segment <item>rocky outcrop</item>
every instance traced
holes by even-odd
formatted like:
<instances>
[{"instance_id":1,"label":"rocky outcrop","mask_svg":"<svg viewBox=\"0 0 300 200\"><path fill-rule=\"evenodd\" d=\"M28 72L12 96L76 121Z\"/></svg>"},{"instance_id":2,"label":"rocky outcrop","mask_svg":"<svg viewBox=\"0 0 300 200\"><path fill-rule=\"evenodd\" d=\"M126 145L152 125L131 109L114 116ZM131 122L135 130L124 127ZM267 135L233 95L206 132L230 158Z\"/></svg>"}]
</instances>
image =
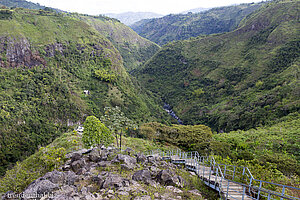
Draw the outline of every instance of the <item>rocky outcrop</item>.
<instances>
[{"instance_id":1,"label":"rocky outcrop","mask_svg":"<svg viewBox=\"0 0 300 200\"><path fill-rule=\"evenodd\" d=\"M42 177L36 180L29 185L22 194L24 200L29 199L34 195L41 199L61 200L68 199L131 199L135 200L144 199L162 199L166 200L177 199L185 199L185 193L182 188L187 185L185 180L174 172L179 170L176 165L162 160L160 157L146 156L139 154L135 154L133 150L127 149L126 151L120 152L113 148L103 148L83 149L66 155L68 159L64 165L58 170L49 172ZM198 190L191 190L190 195L201 195ZM13 194L7 193L6 197Z\"/></svg>"},{"instance_id":2,"label":"rocky outcrop","mask_svg":"<svg viewBox=\"0 0 300 200\"><path fill-rule=\"evenodd\" d=\"M32 67L40 65L46 65L46 62L41 56L38 52L32 51L31 46L29 42L26 38L18 38L18 39L10 37L5 37L0 39L1 46L0 47L0 51L1 55L0 62L1 67L22 67L20 66Z\"/></svg>"}]
</instances>

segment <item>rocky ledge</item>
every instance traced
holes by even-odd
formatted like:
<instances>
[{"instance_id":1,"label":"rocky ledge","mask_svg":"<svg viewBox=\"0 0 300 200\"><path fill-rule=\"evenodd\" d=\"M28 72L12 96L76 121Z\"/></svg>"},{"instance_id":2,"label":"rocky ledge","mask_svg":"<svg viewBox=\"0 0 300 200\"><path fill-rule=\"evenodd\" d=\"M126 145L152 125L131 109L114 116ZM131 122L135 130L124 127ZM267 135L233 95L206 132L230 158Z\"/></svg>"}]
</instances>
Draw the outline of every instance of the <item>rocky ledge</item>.
<instances>
[{"instance_id":1,"label":"rocky ledge","mask_svg":"<svg viewBox=\"0 0 300 200\"><path fill-rule=\"evenodd\" d=\"M84 149L67 155L68 161L59 169L48 173L33 182L27 187L23 193L19 194L13 194L8 192L3 199L12 199L9 197L18 196L25 200L30 199L34 196L38 199L68 200L95 199L129 199L138 200L163 199L168 200L175 199L202 199L200 192L195 188L187 187L189 183L181 176L177 174L184 171L189 176L195 176L184 170L181 166L177 166L169 162L163 161L161 157L146 156L142 154L136 154L129 148L121 153L114 148L103 148Z\"/></svg>"}]
</instances>

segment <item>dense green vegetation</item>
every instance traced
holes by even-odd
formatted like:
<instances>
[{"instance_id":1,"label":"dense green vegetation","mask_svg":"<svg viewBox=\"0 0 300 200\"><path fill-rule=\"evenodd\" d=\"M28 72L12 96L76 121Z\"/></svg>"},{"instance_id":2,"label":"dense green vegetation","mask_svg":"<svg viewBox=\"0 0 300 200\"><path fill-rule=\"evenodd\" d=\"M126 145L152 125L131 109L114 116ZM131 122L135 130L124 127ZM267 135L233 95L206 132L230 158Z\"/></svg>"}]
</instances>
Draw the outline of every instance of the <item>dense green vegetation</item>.
<instances>
[{"instance_id":1,"label":"dense green vegetation","mask_svg":"<svg viewBox=\"0 0 300 200\"><path fill-rule=\"evenodd\" d=\"M300 115L295 116L289 116L284 119L284 121L272 126L253 129L246 131L233 131L228 133L214 134L212 140L206 150L213 154L223 156L217 158L220 163L232 164L240 166L247 166L250 170L255 178L266 181L288 185L299 188L300 177L300 139L299 141L300 135ZM275 191L281 192L281 188L265 184L264 187ZM299 192L288 190L289 195L299 196ZM253 184L258 186L259 182L254 182Z\"/></svg>"},{"instance_id":2,"label":"dense green vegetation","mask_svg":"<svg viewBox=\"0 0 300 200\"><path fill-rule=\"evenodd\" d=\"M109 39L118 50L120 53L124 62L124 67L129 71L133 70L138 68L148 60L158 51L160 47L154 43L148 40L143 38L131 29L117 20L102 16L96 16L80 15L72 14L73 17L76 17L83 21L89 24L93 27L102 35Z\"/></svg>"},{"instance_id":3,"label":"dense green vegetation","mask_svg":"<svg viewBox=\"0 0 300 200\"><path fill-rule=\"evenodd\" d=\"M0 4L5 6L8 7L20 7L30 9L45 9L45 6L41 6L41 5L37 3L38 4L30 2L29 2L25 0L0 0Z\"/></svg>"},{"instance_id":4,"label":"dense green vegetation","mask_svg":"<svg viewBox=\"0 0 300 200\"><path fill-rule=\"evenodd\" d=\"M140 134L145 137L149 139L168 143L179 147L187 151L194 150L196 146L198 146L204 143L209 142L212 136L212 133L210 128L206 126L202 125L189 126L177 125L169 126L154 122L152 123L143 124L140 128Z\"/></svg>"},{"instance_id":5,"label":"dense green vegetation","mask_svg":"<svg viewBox=\"0 0 300 200\"><path fill-rule=\"evenodd\" d=\"M84 123L84 128L82 138L82 140L86 148L95 147L102 145L108 146L112 144L114 139L114 138L111 132L97 117L93 116L88 116L90 117L87 117L85 122Z\"/></svg>"},{"instance_id":6,"label":"dense green vegetation","mask_svg":"<svg viewBox=\"0 0 300 200\"><path fill-rule=\"evenodd\" d=\"M64 11L54 8L47 7L43 6L38 3L34 3L29 1L23 0L0 0L0 6L4 6L10 8L22 8L31 9L42 10L51 11L60 12L64 12Z\"/></svg>"},{"instance_id":7,"label":"dense green vegetation","mask_svg":"<svg viewBox=\"0 0 300 200\"><path fill-rule=\"evenodd\" d=\"M121 56L111 43L85 22L55 12L29 10L21 8L11 10L11 19L0 19L0 63L1 67L0 84L0 124L0 174L4 173L5 169L17 161L31 155L39 146L48 144L62 133L71 128L73 124L81 123L87 115L94 115L98 117L102 115L105 106L120 106L126 115L137 123L156 120L162 121L168 117L161 108L157 100L139 86L135 79L130 77L123 66ZM101 80L94 73L102 70L117 77L113 81ZM88 90L90 94L84 95L83 90Z\"/></svg>"},{"instance_id":8,"label":"dense green vegetation","mask_svg":"<svg viewBox=\"0 0 300 200\"><path fill-rule=\"evenodd\" d=\"M219 163L240 166L244 166L248 167L255 178L261 180L299 187L300 163L300 119L300 115L295 116L291 115L282 119L283 121L275 125L252 129L245 131L240 130L227 133L212 134L209 128L203 125L187 126L174 125L168 126L157 123L149 123L145 124L140 127L140 134L150 140L163 143L175 145L187 151L197 151L202 155L213 155ZM280 192L282 188L278 188L265 184L264 187L270 189ZM290 193L293 191L287 191L292 195L297 196L297 193ZM255 181L254 185L258 186Z\"/></svg>"},{"instance_id":9,"label":"dense green vegetation","mask_svg":"<svg viewBox=\"0 0 300 200\"><path fill-rule=\"evenodd\" d=\"M272 163L276 169L289 176L295 174L300 175L300 124L300 120L299 115L292 117L285 121L272 126L247 130L249 131L233 131L229 133L215 134L209 148L214 154L219 155L225 158L228 157L235 161L243 159L244 160L253 161L254 160L262 165L265 163ZM262 174L259 176L266 176Z\"/></svg>"},{"instance_id":10,"label":"dense green vegetation","mask_svg":"<svg viewBox=\"0 0 300 200\"><path fill-rule=\"evenodd\" d=\"M291 113L299 113L299 101L300 93L299 74L300 70L299 65L300 40L299 35L298 11L299 1L278 1L270 3L258 11L244 19L238 29L233 32L196 38L184 41L173 42L163 47L136 75L146 88L161 96L168 104L172 105L175 112L186 124L204 124L219 132L226 132L239 129L243 130L274 123L279 119Z\"/></svg>"},{"instance_id":11,"label":"dense green vegetation","mask_svg":"<svg viewBox=\"0 0 300 200\"><path fill-rule=\"evenodd\" d=\"M147 19L143 20L131 25L132 29L142 36L160 45L162 45L175 40L181 40L202 35L206 35L215 33L219 33L231 31L235 29L243 18L260 8L264 3L252 3L250 4L243 4L234 6L215 8L209 10L204 12L199 13L177 14L172 14L161 18L153 19Z\"/></svg>"},{"instance_id":12,"label":"dense green vegetation","mask_svg":"<svg viewBox=\"0 0 300 200\"><path fill-rule=\"evenodd\" d=\"M47 147L41 148L36 152L23 161L18 163L11 169L6 172L5 176L0 179L0 193L4 193L10 191L21 192L26 187L33 181L42 176L46 173L54 169L58 169L59 166L64 163L66 153L83 148L81 137L75 132L70 132L64 134L56 139L49 145Z\"/></svg>"}]
</instances>

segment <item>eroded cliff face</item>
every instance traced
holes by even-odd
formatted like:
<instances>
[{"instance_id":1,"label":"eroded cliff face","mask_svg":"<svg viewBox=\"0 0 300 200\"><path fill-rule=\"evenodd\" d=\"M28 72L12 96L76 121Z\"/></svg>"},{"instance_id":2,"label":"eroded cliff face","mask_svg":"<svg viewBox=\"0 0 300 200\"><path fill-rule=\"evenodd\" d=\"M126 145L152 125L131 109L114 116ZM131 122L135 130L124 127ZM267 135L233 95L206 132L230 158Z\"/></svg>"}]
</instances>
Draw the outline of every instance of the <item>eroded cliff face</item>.
<instances>
[{"instance_id":1,"label":"eroded cliff face","mask_svg":"<svg viewBox=\"0 0 300 200\"><path fill-rule=\"evenodd\" d=\"M70 42L60 43L54 43L46 45L40 46L32 45L28 39L24 37L0 37L0 67L12 68L23 67L31 68L37 66L47 66L47 58L51 58L56 56L58 53L62 56L68 56L72 44ZM110 42L104 41L96 41L99 43L89 44L75 44L75 48L77 53L83 54L87 51L89 51L89 57L103 57L111 60L112 63L111 69L119 74L124 74L125 70L123 67L123 61L119 53L113 46Z\"/></svg>"},{"instance_id":2,"label":"eroded cliff face","mask_svg":"<svg viewBox=\"0 0 300 200\"><path fill-rule=\"evenodd\" d=\"M46 62L37 51L32 51L31 46L29 42L26 38L22 38L4 37L5 38L0 38L0 55L1 53L0 62L0 66L3 67L22 67L20 66L32 67L40 65L46 65Z\"/></svg>"}]
</instances>

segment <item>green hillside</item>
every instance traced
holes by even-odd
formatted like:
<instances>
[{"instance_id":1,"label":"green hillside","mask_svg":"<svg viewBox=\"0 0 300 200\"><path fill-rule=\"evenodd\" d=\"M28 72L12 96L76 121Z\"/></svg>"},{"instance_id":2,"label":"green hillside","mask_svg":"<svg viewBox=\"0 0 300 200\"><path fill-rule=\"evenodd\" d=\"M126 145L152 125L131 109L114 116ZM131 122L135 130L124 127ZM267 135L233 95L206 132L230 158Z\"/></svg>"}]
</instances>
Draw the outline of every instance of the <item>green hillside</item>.
<instances>
[{"instance_id":1,"label":"green hillside","mask_svg":"<svg viewBox=\"0 0 300 200\"><path fill-rule=\"evenodd\" d=\"M12 10L0 9L0 124L0 175L4 172L7 167L19 160L33 153L39 146L48 144L63 132L71 128L73 124L80 123L90 114L101 116L103 112L103 108L107 106L119 106L127 116L138 123L156 120L162 121L167 114L158 106L158 101L140 87L136 80L129 75L123 66L123 62L120 54L111 42L86 23L75 18L71 18L58 13L18 8ZM90 94L84 94L84 90L88 90Z\"/></svg>"},{"instance_id":2,"label":"green hillside","mask_svg":"<svg viewBox=\"0 0 300 200\"><path fill-rule=\"evenodd\" d=\"M170 104L177 115L187 124L204 124L219 132L241 129L247 129L274 122L280 118L289 114L299 112L300 104L299 64L300 40L299 11L300 1L295 0L291 1L276 1L268 4L242 21L239 28L229 33L205 36L171 43L163 47L140 71L135 74L146 88L161 96L166 102Z\"/></svg>"},{"instance_id":3,"label":"green hillside","mask_svg":"<svg viewBox=\"0 0 300 200\"><path fill-rule=\"evenodd\" d=\"M30 9L44 9L45 7L46 6L42 6L39 4L34 3L24 0L0 0L0 4L5 6L8 7L20 7Z\"/></svg>"},{"instance_id":4,"label":"green hillside","mask_svg":"<svg viewBox=\"0 0 300 200\"><path fill-rule=\"evenodd\" d=\"M160 47L154 43L148 40L143 38L127 26L123 24L117 20L102 16L92 16L76 15L80 20L84 21L89 24L93 27L102 35L109 39L118 50L123 58L125 68L129 71L137 68L143 64L148 60L158 51Z\"/></svg>"},{"instance_id":5,"label":"green hillside","mask_svg":"<svg viewBox=\"0 0 300 200\"><path fill-rule=\"evenodd\" d=\"M132 29L136 31L140 35L160 45L166 44L171 41L187 39L191 37L196 37L200 35L206 35L216 33L228 32L234 30L238 26L240 22L243 18L261 7L264 3L253 3L249 4L243 4L235 6L222 7L218 8L214 8L204 12L199 13L177 14L172 14L161 18L153 19L147 19L143 20L131 25Z\"/></svg>"}]
</instances>

